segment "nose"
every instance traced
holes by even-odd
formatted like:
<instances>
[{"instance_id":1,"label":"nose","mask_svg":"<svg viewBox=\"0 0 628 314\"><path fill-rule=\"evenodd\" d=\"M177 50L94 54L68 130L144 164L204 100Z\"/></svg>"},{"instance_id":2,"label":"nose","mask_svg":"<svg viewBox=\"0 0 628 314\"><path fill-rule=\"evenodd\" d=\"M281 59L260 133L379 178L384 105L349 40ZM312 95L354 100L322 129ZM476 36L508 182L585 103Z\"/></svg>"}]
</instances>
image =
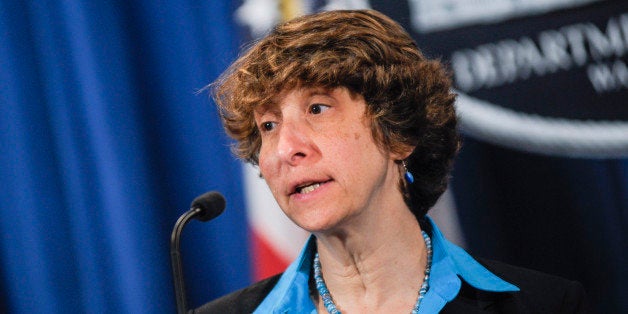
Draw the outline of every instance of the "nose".
<instances>
[{"instance_id":1,"label":"nose","mask_svg":"<svg viewBox=\"0 0 628 314\"><path fill-rule=\"evenodd\" d=\"M314 151L312 141L305 127L302 123L290 121L284 121L279 130L279 137L277 145L277 153L280 160L294 166L304 162L308 160Z\"/></svg>"}]
</instances>

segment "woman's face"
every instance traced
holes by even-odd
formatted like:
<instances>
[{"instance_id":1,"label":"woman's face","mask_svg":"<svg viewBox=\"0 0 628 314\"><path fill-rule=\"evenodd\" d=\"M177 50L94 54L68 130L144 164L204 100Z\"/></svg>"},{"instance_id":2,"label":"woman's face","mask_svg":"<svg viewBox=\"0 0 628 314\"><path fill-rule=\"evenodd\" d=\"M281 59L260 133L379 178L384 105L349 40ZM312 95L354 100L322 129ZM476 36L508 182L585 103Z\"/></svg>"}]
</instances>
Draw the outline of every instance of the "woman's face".
<instances>
[{"instance_id":1,"label":"woman's face","mask_svg":"<svg viewBox=\"0 0 628 314\"><path fill-rule=\"evenodd\" d=\"M255 111L255 118L262 140L259 158L259 167L276 200L286 215L298 225L311 232L331 230L350 223L357 217L369 217L369 212L391 206L391 202L402 200L398 187L399 169L394 162L397 156L383 151L376 143L371 132L370 119L365 115L366 105L362 96L353 96L344 88L329 89L315 88L304 88L285 91L277 97L274 105Z\"/></svg>"}]
</instances>

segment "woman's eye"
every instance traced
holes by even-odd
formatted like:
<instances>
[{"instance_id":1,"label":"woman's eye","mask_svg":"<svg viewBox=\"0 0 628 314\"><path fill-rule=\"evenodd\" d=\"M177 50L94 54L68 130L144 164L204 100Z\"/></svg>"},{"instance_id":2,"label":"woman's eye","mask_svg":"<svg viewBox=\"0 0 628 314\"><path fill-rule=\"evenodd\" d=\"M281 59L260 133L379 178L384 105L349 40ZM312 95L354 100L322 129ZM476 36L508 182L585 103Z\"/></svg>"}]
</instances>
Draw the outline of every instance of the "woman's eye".
<instances>
[{"instance_id":1,"label":"woman's eye","mask_svg":"<svg viewBox=\"0 0 628 314\"><path fill-rule=\"evenodd\" d=\"M260 125L260 129L265 132L270 131L275 128L275 123L273 122L264 122Z\"/></svg>"},{"instance_id":2,"label":"woman's eye","mask_svg":"<svg viewBox=\"0 0 628 314\"><path fill-rule=\"evenodd\" d=\"M309 109L309 112L312 114L319 114L323 112L329 108L329 106L321 104L312 104Z\"/></svg>"}]
</instances>

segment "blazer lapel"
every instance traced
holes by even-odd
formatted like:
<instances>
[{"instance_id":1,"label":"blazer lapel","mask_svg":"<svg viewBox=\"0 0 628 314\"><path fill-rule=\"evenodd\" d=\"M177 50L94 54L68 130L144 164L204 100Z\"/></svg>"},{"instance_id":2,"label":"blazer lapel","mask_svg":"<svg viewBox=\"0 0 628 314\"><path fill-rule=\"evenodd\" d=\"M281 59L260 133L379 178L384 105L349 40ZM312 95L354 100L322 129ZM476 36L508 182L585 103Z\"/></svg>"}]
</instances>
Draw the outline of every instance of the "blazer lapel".
<instances>
[{"instance_id":1,"label":"blazer lapel","mask_svg":"<svg viewBox=\"0 0 628 314\"><path fill-rule=\"evenodd\" d=\"M511 292L490 292L479 290L467 284L463 281L463 284L459 293L455 299L448 303L446 305L440 313L446 314L471 313L520 313L517 309L515 299Z\"/></svg>"}]
</instances>

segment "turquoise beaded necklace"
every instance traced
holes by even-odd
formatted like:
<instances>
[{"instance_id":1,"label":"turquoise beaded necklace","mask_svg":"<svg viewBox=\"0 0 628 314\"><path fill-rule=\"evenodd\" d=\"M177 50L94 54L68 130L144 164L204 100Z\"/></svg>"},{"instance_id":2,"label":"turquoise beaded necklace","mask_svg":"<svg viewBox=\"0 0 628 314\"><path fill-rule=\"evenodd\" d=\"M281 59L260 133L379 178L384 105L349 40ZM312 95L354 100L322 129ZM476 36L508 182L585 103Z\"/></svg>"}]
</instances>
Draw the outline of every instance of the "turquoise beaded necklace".
<instances>
[{"instance_id":1,"label":"turquoise beaded necklace","mask_svg":"<svg viewBox=\"0 0 628 314\"><path fill-rule=\"evenodd\" d=\"M330 314L342 314L337 308L326 285L322 276L320 261L318 253L316 253L314 259L313 265L314 271L314 276L316 287L323 301L325 307ZM432 261L432 246L430 236L424 231L422 233L427 249L427 263L425 271L424 279L418 294L418 298L411 313L414 314L418 314L420 304L429 288L429 280Z\"/></svg>"}]
</instances>

